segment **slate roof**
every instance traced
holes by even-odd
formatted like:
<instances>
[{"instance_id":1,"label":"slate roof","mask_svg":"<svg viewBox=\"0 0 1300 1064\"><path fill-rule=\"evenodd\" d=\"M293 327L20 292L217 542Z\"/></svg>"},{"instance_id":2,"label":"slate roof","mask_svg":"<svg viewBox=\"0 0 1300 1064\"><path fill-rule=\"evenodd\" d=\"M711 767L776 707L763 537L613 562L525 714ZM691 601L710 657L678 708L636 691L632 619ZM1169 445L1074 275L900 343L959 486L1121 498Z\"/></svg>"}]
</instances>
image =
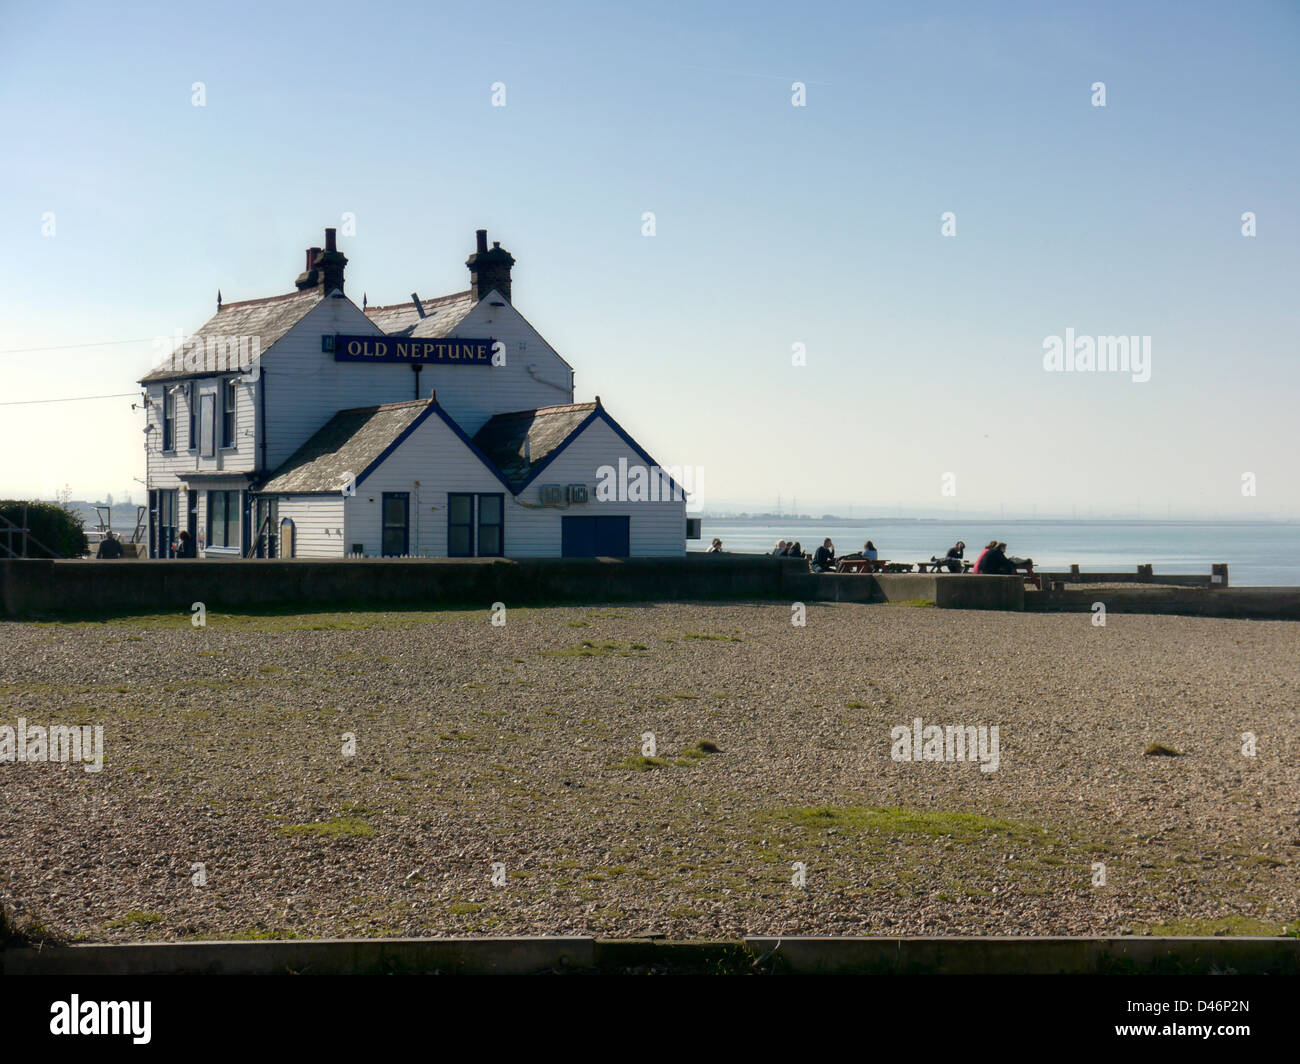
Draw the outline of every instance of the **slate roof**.
<instances>
[{"instance_id":1,"label":"slate roof","mask_svg":"<svg viewBox=\"0 0 1300 1064\"><path fill-rule=\"evenodd\" d=\"M366 316L387 335L400 337L441 338L452 332L476 305L470 291L429 299L421 299L427 317L420 318L412 300L402 304L366 308Z\"/></svg>"},{"instance_id":2,"label":"slate roof","mask_svg":"<svg viewBox=\"0 0 1300 1064\"><path fill-rule=\"evenodd\" d=\"M278 296L226 304L193 335L205 343L209 337L249 337L259 337L259 353L263 354L323 299L323 290L318 287ZM169 361L140 378L140 383L146 383L212 375L211 369L188 372L172 366Z\"/></svg>"},{"instance_id":3,"label":"slate roof","mask_svg":"<svg viewBox=\"0 0 1300 1064\"><path fill-rule=\"evenodd\" d=\"M494 415L475 434L473 441L496 466L517 493L553 452L557 451L598 408L598 403L591 402L561 405ZM525 441L529 458L525 460Z\"/></svg>"},{"instance_id":4,"label":"slate roof","mask_svg":"<svg viewBox=\"0 0 1300 1064\"><path fill-rule=\"evenodd\" d=\"M409 429L434 410L435 400L431 398L369 407L340 410L283 464L260 489L263 494L322 493L340 492L348 480L348 474L359 479Z\"/></svg>"}]
</instances>

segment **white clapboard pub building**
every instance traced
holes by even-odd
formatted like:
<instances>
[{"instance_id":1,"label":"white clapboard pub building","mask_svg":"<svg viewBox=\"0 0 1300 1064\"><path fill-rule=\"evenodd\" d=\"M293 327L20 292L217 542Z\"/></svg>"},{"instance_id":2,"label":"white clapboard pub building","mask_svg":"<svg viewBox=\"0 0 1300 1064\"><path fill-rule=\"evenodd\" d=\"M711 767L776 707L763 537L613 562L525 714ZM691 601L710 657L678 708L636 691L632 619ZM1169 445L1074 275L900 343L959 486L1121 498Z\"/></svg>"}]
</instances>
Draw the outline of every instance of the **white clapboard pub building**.
<instances>
[{"instance_id":1,"label":"white clapboard pub building","mask_svg":"<svg viewBox=\"0 0 1300 1064\"><path fill-rule=\"evenodd\" d=\"M467 292L387 306L357 306L345 292L345 258L328 228L324 248L311 247L294 292L218 305L216 314L144 377L151 558L180 553L184 529L199 558L483 557L681 556L688 530L686 478L661 467L623 429L599 401L574 403L574 370L512 305L512 256L478 230Z\"/></svg>"}]
</instances>

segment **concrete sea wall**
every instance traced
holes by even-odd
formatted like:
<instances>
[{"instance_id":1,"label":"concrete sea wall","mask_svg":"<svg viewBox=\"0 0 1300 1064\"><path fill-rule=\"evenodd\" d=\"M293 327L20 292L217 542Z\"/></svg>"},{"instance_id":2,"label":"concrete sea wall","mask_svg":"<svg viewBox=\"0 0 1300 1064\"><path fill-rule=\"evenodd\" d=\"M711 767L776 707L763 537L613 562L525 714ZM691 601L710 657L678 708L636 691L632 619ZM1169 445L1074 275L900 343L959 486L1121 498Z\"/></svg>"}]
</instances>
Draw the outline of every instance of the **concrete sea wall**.
<instances>
[{"instance_id":1,"label":"concrete sea wall","mask_svg":"<svg viewBox=\"0 0 1300 1064\"><path fill-rule=\"evenodd\" d=\"M1101 590L1067 584L1062 590L1026 591L1021 577L941 574L812 574L801 561L760 556L692 554L673 558L593 559L408 559L196 561L11 560L0 562L0 617L19 618L62 615L101 616L141 611L188 612L197 601L209 609L344 609L355 606L435 607L457 605L528 605L629 601L760 600L932 604L937 608L1088 613L1098 600L1110 611L1262 619L1300 619L1300 588L1140 587Z\"/></svg>"},{"instance_id":2,"label":"concrete sea wall","mask_svg":"<svg viewBox=\"0 0 1300 1064\"><path fill-rule=\"evenodd\" d=\"M689 555L677 558L591 559L392 559L248 561L170 560L119 562L28 560L0 562L0 601L6 618L59 614L95 615L150 610L188 611L196 601L211 608L345 607L351 604L411 605L572 602L779 599L788 601L931 602L945 608L1023 609L1024 588L1018 578L916 575L812 574L801 561L760 556Z\"/></svg>"}]
</instances>

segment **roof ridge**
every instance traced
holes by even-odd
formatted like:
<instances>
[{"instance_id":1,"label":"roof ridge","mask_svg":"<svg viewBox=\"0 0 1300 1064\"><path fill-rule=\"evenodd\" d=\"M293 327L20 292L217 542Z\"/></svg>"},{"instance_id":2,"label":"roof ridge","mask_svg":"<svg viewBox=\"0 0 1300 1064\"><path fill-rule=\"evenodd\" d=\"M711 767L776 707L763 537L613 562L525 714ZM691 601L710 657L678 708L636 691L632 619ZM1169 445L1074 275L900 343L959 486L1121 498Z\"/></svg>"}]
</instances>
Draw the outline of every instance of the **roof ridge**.
<instances>
[{"instance_id":1,"label":"roof ridge","mask_svg":"<svg viewBox=\"0 0 1300 1064\"><path fill-rule=\"evenodd\" d=\"M592 401L579 403L561 404L509 412L494 413L489 420L502 419L552 413L569 412L580 410L594 410L600 405Z\"/></svg>"},{"instance_id":2,"label":"roof ridge","mask_svg":"<svg viewBox=\"0 0 1300 1064\"><path fill-rule=\"evenodd\" d=\"M219 313L233 308L244 307L281 301L285 301L309 295L316 295L318 290L314 288L279 295L240 301L222 303L219 309Z\"/></svg>"},{"instance_id":3,"label":"roof ridge","mask_svg":"<svg viewBox=\"0 0 1300 1064\"><path fill-rule=\"evenodd\" d=\"M467 289L463 291L446 295L420 300L422 306L427 306L435 304L458 301L472 296L472 290ZM400 309L404 308L413 309L412 301L408 299L405 303L386 305L368 305L365 313Z\"/></svg>"},{"instance_id":4,"label":"roof ridge","mask_svg":"<svg viewBox=\"0 0 1300 1064\"><path fill-rule=\"evenodd\" d=\"M335 411L338 414L370 413L419 406L426 406L436 403L436 397L432 396L425 399L410 400L392 403L352 408L346 408Z\"/></svg>"}]
</instances>

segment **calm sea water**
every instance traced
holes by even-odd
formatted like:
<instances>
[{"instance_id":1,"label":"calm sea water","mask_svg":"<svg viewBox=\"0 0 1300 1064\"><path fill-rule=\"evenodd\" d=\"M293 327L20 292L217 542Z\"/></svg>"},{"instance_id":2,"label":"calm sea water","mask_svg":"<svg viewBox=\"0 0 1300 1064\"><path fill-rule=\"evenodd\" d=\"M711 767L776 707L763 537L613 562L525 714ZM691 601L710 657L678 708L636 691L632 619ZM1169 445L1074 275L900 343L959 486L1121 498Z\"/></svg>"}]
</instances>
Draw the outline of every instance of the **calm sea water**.
<instances>
[{"instance_id":1,"label":"calm sea water","mask_svg":"<svg viewBox=\"0 0 1300 1064\"><path fill-rule=\"evenodd\" d=\"M973 560L991 538L1007 541L1009 555L1033 558L1036 568L1061 569L1077 563L1083 571L1132 571L1139 564L1153 564L1155 574L1209 574L1212 563L1228 563L1230 584L1244 586L1300 586L1300 524L1148 521L982 520L957 521L881 519L862 523L787 520L781 524L703 518L702 540L687 543L690 550L706 550L714 537L722 538L724 550L739 553L766 553L779 539L798 540L808 553L830 535L839 555L857 551L871 538L882 559L915 563L943 553L959 539L967 544L966 556Z\"/></svg>"}]
</instances>

